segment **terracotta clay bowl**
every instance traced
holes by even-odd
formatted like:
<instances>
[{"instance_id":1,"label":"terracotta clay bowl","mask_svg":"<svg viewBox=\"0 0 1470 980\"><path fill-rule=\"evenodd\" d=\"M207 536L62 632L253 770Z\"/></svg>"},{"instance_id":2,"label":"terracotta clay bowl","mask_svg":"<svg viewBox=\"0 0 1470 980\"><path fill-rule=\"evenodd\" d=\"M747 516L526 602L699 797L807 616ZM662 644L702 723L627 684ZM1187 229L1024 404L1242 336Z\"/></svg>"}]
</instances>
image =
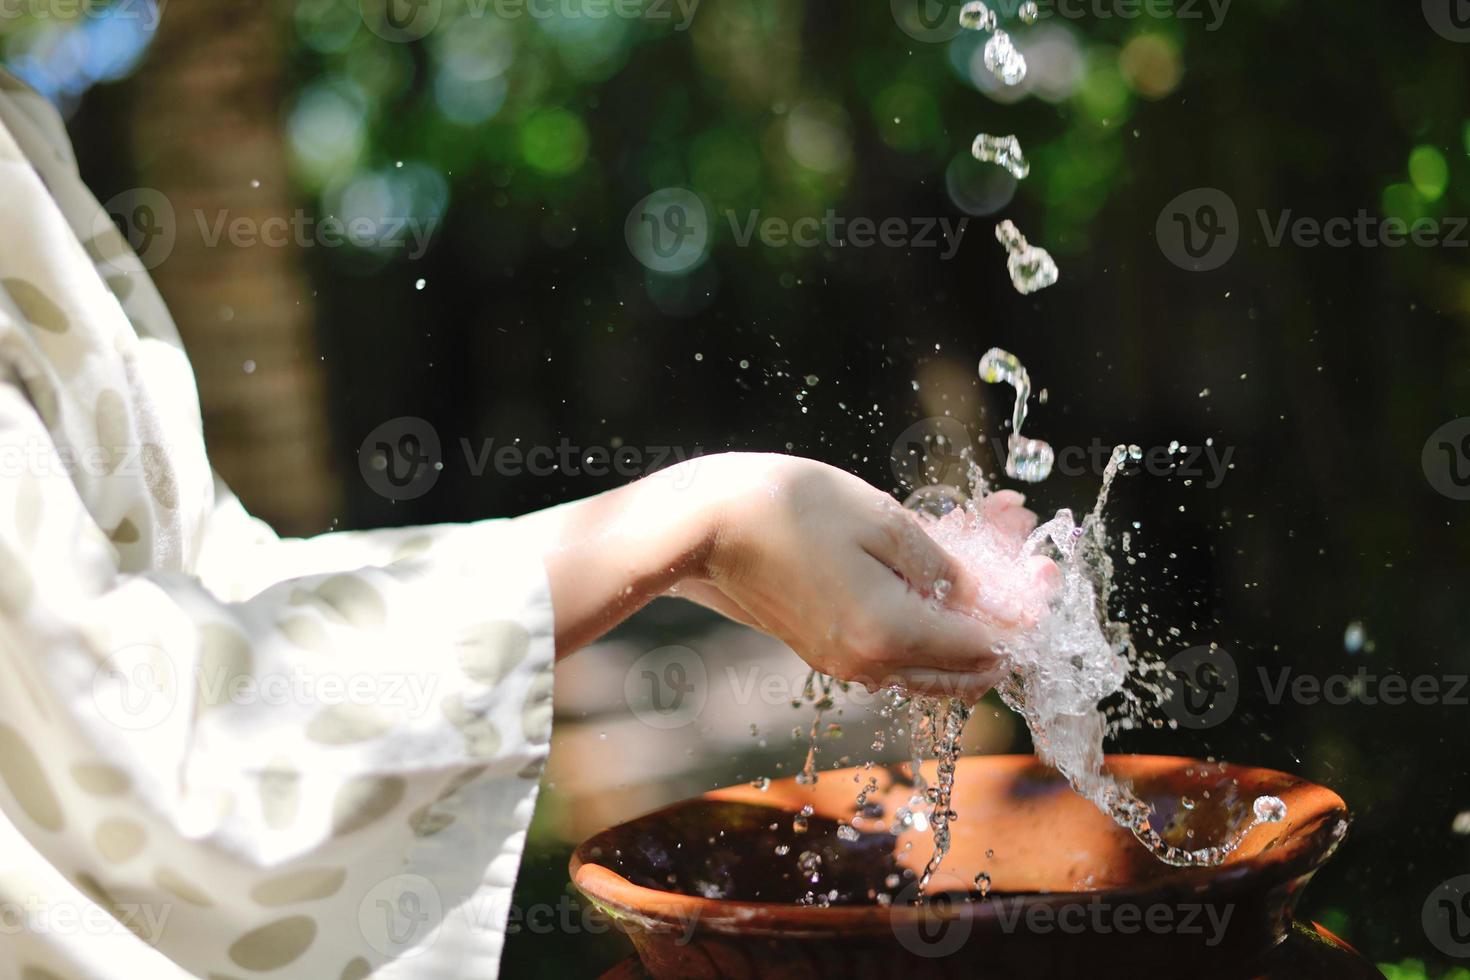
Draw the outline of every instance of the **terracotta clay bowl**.
<instances>
[{"instance_id":1,"label":"terracotta clay bowl","mask_svg":"<svg viewBox=\"0 0 1470 980\"><path fill-rule=\"evenodd\" d=\"M654 978L883 978L917 968L982 977L1127 976L1274 976L1266 961L1290 948L1294 907L1306 883L1346 833L1348 814L1342 799L1327 789L1282 772L1174 757L1111 756L1106 765L1155 808L1154 825L1171 843L1196 848L1224 841L1251 822L1257 796L1278 796L1288 807L1284 821L1255 827L1219 867L1182 869L1164 865L1031 755L960 759L953 798L952 850L918 902L917 877L933 852L933 834L913 829L891 833L898 812L914 795L904 767L834 770L809 787L789 780L713 791L604 831L578 846L570 864L574 884L631 938L647 973ZM873 779L863 813L854 815L856 796ZM813 808L803 830L794 818L807 805ZM837 832L848 821L858 833L852 841ZM990 877L987 895L976 884L982 871ZM1355 975L1343 965L1334 976Z\"/></svg>"}]
</instances>

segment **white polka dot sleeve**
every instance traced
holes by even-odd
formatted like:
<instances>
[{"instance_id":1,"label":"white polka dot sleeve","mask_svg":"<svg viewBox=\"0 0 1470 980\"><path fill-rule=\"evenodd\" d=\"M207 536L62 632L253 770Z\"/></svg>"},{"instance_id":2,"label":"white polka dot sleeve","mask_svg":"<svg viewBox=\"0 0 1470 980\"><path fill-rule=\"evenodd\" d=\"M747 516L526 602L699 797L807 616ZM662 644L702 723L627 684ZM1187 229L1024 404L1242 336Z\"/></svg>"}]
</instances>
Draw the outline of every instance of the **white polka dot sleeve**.
<instances>
[{"instance_id":1,"label":"white polka dot sleeve","mask_svg":"<svg viewBox=\"0 0 1470 980\"><path fill-rule=\"evenodd\" d=\"M209 977L334 978L496 975L512 888L549 743L554 618L538 545L516 521L279 540L216 482L204 451L193 375L168 315L137 259L77 177L59 118L0 71L0 436L0 774L0 920L24 923L0 947L0 977Z\"/></svg>"}]
</instances>

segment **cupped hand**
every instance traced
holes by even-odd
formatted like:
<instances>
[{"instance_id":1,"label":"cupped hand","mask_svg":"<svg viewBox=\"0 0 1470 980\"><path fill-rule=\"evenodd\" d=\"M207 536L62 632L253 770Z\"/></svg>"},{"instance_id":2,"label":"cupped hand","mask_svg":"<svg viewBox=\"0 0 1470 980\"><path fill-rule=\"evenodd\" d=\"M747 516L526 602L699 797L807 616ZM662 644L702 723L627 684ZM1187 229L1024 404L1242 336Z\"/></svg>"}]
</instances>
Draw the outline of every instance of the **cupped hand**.
<instances>
[{"instance_id":1,"label":"cupped hand","mask_svg":"<svg viewBox=\"0 0 1470 980\"><path fill-rule=\"evenodd\" d=\"M733 454L698 459L693 489L712 488L720 503L713 510L714 532L706 559L697 572L670 590L758 628L784 641L816 670L873 688L895 684L920 692L976 700L1004 675L1003 647L1006 635L1024 626L1034 603L1016 603L1016 593L1045 593L1057 571L1046 559L1033 559L1024 569L1035 581L1004 589L1005 599L991 602L989 590L927 534L919 517L857 477L815 461L786 456ZM1019 494L1003 491L984 500L980 513L1018 547L1036 523Z\"/></svg>"}]
</instances>

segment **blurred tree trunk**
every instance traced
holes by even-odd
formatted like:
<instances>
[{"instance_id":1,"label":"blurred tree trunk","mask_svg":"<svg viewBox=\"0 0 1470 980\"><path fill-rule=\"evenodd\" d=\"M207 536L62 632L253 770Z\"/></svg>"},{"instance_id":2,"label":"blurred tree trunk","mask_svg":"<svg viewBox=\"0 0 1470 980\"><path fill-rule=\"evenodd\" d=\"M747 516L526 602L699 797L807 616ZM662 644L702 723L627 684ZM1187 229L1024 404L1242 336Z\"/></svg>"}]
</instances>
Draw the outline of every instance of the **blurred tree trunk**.
<instances>
[{"instance_id":1,"label":"blurred tree trunk","mask_svg":"<svg viewBox=\"0 0 1470 980\"><path fill-rule=\"evenodd\" d=\"M213 464L250 510L287 534L320 531L337 511L341 486L328 462L329 441L311 295L293 233L286 244L267 244L259 238L261 223L272 217L290 221L294 205L287 176L282 114L284 42L289 26L286 6L275 2L223 3L210 0L169 3L143 69L134 80L129 123L140 185L161 191L174 206L178 229L176 248L152 273L178 324L198 376L206 436ZM256 238L231 241L228 232L209 244L221 220L247 219Z\"/></svg>"}]
</instances>

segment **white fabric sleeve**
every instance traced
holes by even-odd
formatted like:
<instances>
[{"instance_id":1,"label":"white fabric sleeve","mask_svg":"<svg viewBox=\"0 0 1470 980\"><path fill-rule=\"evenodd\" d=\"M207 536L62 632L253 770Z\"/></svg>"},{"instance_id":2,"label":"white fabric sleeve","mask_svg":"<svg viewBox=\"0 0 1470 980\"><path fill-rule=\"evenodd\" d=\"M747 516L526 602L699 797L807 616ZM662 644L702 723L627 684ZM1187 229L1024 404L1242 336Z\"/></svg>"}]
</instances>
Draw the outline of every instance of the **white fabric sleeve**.
<instances>
[{"instance_id":1,"label":"white fabric sleeve","mask_svg":"<svg viewBox=\"0 0 1470 980\"><path fill-rule=\"evenodd\" d=\"M152 946L199 976L290 956L272 976L333 977L357 957L377 968L424 948L448 967L495 973L502 923L549 738L554 623L541 557L511 521L282 541L257 528L258 542L213 555L206 530L204 551L241 595L222 598L199 576L177 572L120 574L115 549L87 512L42 422L16 383L0 385L0 582L0 669L20 682L0 686L0 807L38 852L101 901L171 910ZM376 939L355 926L361 905L383 888L440 917L429 936L387 929ZM294 888L313 898L273 936L221 935L219 924L260 919L263 893L290 896ZM242 516L227 499L222 531ZM99 806L98 785L118 789Z\"/></svg>"}]
</instances>

